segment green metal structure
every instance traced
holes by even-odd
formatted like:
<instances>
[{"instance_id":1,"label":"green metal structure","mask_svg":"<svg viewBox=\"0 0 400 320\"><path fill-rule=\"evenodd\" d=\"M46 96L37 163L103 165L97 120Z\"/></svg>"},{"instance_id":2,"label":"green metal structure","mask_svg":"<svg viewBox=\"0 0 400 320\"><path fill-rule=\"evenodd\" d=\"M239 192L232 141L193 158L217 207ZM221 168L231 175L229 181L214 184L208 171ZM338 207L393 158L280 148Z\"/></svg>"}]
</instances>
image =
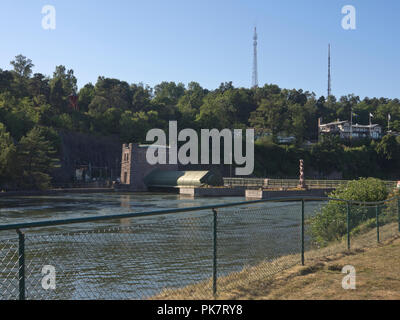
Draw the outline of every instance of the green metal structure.
<instances>
[{"instance_id":1,"label":"green metal structure","mask_svg":"<svg viewBox=\"0 0 400 320\"><path fill-rule=\"evenodd\" d=\"M168 188L185 187L219 186L223 186L223 180L220 174L216 172L212 171L171 171L155 170L145 177L144 181L147 187Z\"/></svg>"}]
</instances>

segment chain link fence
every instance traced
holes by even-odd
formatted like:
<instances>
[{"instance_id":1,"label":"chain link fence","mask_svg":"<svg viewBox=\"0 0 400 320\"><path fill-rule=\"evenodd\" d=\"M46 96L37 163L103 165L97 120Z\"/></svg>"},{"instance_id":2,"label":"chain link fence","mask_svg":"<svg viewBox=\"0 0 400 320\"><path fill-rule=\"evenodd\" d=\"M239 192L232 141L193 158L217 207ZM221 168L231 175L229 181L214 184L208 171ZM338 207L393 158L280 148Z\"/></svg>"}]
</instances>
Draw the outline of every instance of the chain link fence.
<instances>
[{"instance_id":1,"label":"chain link fence","mask_svg":"<svg viewBox=\"0 0 400 320\"><path fill-rule=\"evenodd\" d=\"M337 241L330 241L327 246L321 246L312 239L309 231L305 244L305 256L306 260L317 260L323 257L335 255L351 249L355 250L373 246L386 241L392 239L400 234L400 203L397 197L381 203L355 203L342 200L331 200L338 204L336 210L340 211L345 220L342 226L338 225L333 226L335 231L342 229L342 234ZM320 208L312 213L320 212L322 208L326 207L329 201L321 202ZM306 229L309 227L306 222Z\"/></svg>"},{"instance_id":2,"label":"chain link fence","mask_svg":"<svg viewBox=\"0 0 400 320\"><path fill-rule=\"evenodd\" d=\"M19 294L19 273L18 262L19 258L18 239L9 239L0 241L0 299L11 300L18 298Z\"/></svg>"},{"instance_id":3,"label":"chain link fence","mask_svg":"<svg viewBox=\"0 0 400 320\"><path fill-rule=\"evenodd\" d=\"M242 203L234 206L222 205L175 210L186 213L162 212L148 216L120 216L117 221L111 217L96 217L97 222L108 218L109 227L88 222L82 232L58 233L45 226L34 232L27 226L13 229L30 230L27 234L21 232L14 237L0 240L0 299L6 300L19 299L39 300L66 299L76 300L97 299L211 299L223 292L228 292L233 299L236 291L245 286L254 285L292 266L344 251L373 245L391 238L399 233L400 220L398 199L375 205L341 203L348 227L343 237L325 247L319 247L312 239L307 221L328 204L328 201L306 201L299 199L292 202L258 201Z\"/></svg>"}]
</instances>

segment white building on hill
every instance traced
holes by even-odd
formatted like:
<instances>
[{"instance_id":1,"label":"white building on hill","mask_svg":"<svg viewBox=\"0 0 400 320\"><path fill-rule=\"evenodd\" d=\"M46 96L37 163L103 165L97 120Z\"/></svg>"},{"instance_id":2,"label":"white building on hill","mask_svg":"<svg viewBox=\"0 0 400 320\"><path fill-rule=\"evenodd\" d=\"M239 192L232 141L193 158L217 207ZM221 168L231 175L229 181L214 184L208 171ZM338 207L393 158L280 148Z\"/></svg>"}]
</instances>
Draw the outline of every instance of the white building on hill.
<instances>
[{"instance_id":1,"label":"white building on hill","mask_svg":"<svg viewBox=\"0 0 400 320\"><path fill-rule=\"evenodd\" d=\"M382 138L382 128L379 124L363 125L355 124L351 125L349 121L338 121L325 124L322 124L322 120L320 117L318 127L319 125L319 135L336 135L343 139L348 139L351 137L355 139L368 138L376 140Z\"/></svg>"}]
</instances>

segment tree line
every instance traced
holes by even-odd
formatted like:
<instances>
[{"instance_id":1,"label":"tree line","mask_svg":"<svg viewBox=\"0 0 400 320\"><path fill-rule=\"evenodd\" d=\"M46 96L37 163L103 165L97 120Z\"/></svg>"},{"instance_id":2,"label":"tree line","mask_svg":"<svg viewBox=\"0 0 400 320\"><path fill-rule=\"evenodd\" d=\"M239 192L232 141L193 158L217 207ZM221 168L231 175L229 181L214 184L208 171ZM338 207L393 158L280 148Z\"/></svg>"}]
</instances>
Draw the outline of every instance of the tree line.
<instances>
[{"instance_id":1,"label":"tree line","mask_svg":"<svg viewBox=\"0 0 400 320\"><path fill-rule=\"evenodd\" d=\"M42 188L49 184L51 171L56 165L60 147L58 131L65 130L101 135L119 135L121 142L145 142L146 131L155 128L168 129L168 120L178 120L179 129L190 128L197 130L204 128L255 128L258 136L268 135L259 141L259 148L280 148L279 152L292 148L296 153L301 152L304 141L318 141L318 118L322 117L326 123L337 119L349 120L352 109L357 115L355 122L367 125L370 113L374 114L374 122L386 127L387 115L391 113L391 128L400 132L400 99L374 98L360 98L354 95L341 96L338 100L334 97L318 97L312 92L294 89L283 89L276 85L270 84L256 88L235 88L231 82L222 83L216 90L208 90L196 82L190 82L186 87L183 83L163 82L153 87L141 83L130 84L125 81L99 76L95 84L89 83L78 89L74 71L62 65L57 66L52 76L32 72L35 64L24 55L18 55L10 64L10 70L0 70L0 184L13 184L21 188ZM399 140L391 138L381 147L373 146L375 154L384 153L387 161L393 161L398 155ZM372 143L366 142L357 146L347 146L340 141L317 144L313 153L333 152L335 147L340 149L370 147ZM277 146L277 135L291 135L296 138L293 146ZM329 169L321 158L321 170ZM323 149L333 144L333 149Z\"/></svg>"}]
</instances>

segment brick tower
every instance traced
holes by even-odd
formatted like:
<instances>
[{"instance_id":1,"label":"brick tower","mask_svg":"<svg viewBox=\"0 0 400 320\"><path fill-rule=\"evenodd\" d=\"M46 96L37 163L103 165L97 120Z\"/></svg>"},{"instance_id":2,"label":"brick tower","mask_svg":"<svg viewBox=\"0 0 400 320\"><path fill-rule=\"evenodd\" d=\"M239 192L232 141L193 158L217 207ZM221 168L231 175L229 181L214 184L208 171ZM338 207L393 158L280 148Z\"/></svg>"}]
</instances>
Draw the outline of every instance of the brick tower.
<instances>
[{"instance_id":1,"label":"brick tower","mask_svg":"<svg viewBox=\"0 0 400 320\"><path fill-rule=\"evenodd\" d=\"M169 155L168 154L169 147L158 147L161 152L166 152L167 164L158 164L152 165L148 163L146 156L147 150L156 146L151 145L142 145L131 143L129 144L123 144L122 149L121 174L121 183L124 185L129 186L129 189L136 191L147 191L147 187L144 182L144 178L153 171L157 169L173 171L178 171L178 164L168 164Z\"/></svg>"}]
</instances>

